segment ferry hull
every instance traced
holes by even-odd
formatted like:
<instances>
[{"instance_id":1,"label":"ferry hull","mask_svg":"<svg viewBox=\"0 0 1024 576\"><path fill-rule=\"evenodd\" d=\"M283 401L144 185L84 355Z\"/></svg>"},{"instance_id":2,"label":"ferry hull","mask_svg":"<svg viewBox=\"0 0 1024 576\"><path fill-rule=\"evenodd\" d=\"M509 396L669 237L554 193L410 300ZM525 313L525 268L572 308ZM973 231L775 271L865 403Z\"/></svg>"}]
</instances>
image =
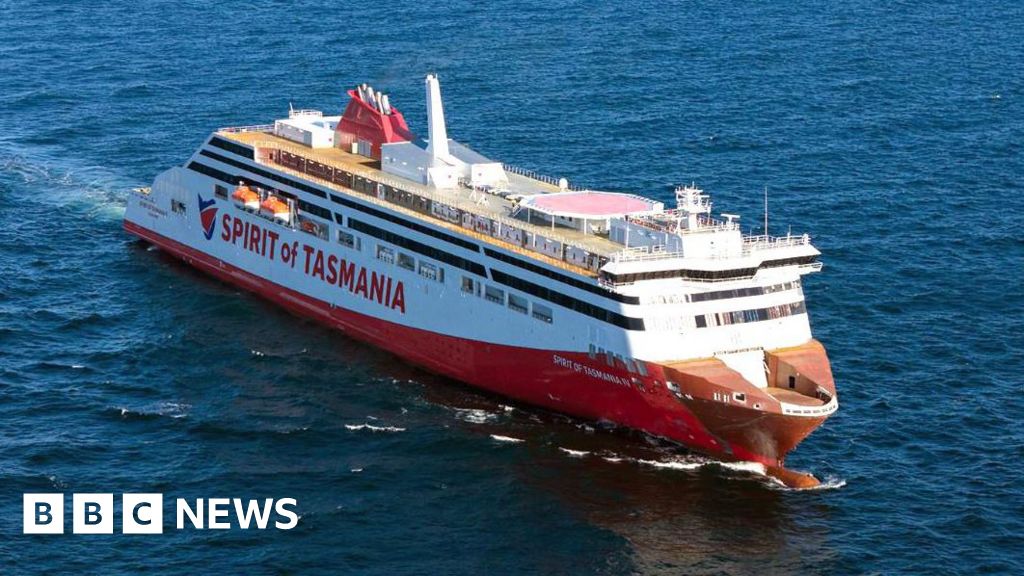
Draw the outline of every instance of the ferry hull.
<instances>
[{"instance_id":1,"label":"ferry hull","mask_svg":"<svg viewBox=\"0 0 1024 576\"><path fill-rule=\"evenodd\" d=\"M298 314L313 319L394 354L429 371L519 401L586 419L608 421L675 441L704 454L727 460L755 461L764 464L770 473L787 484L800 487L809 485L805 478L781 469L786 454L826 419L827 413L818 417L796 416L771 412L767 395L763 411L718 400L718 394L740 389L749 394L748 407L760 393L743 380L720 369L710 378L705 367L695 371L686 365L650 364L652 371L642 378L579 352L524 348L465 339L406 326L342 308L265 279L211 255L125 219L125 230L215 277L255 293ZM820 380L822 364L827 374L826 388L831 387L831 373L822 347L814 341L799 353L818 362ZM664 384L670 380L677 383L681 390L673 393Z\"/></svg>"}]
</instances>

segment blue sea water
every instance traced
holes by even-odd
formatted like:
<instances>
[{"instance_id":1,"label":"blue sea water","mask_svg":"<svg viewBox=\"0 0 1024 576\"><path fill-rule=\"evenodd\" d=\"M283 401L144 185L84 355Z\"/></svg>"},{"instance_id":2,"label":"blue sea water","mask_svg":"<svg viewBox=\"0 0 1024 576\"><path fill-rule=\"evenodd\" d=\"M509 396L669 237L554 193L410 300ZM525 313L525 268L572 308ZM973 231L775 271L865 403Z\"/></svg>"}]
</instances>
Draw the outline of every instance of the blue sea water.
<instances>
[{"instance_id":1,"label":"blue sea water","mask_svg":"<svg viewBox=\"0 0 1024 576\"><path fill-rule=\"evenodd\" d=\"M1024 232L1024 4L1002 0L987 2L574 3L568 2L409 3L0 1L0 508L1 573L718 574L1024 574L1024 340ZM673 184L694 181L713 194L717 208L759 222L764 185L770 187L772 231L810 232L824 253L825 271L805 283L814 332L830 349L842 409L790 457L790 465L828 479L828 490L787 493L755 475L697 461L657 442L503 402L427 374L195 272L127 237L119 228L127 191L187 157L214 127L267 122L294 106L341 111L345 90L364 80L388 92L415 129L425 130L422 76L440 74L450 134L493 157L593 187L634 191L668 200ZM26 492L162 492L167 497L296 497L301 520L294 531L170 531L158 537L21 535L21 495Z\"/></svg>"}]
</instances>

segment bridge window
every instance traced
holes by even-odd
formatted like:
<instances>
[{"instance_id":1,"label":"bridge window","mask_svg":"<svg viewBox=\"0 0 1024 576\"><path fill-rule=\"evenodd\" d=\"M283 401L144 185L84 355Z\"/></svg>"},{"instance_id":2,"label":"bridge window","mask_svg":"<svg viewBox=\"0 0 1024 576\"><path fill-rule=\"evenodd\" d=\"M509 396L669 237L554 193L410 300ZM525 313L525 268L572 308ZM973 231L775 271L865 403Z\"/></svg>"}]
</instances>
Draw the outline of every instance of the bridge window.
<instances>
[{"instance_id":1,"label":"bridge window","mask_svg":"<svg viewBox=\"0 0 1024 576\"><path fill-rule=\"evenodd\" d=\"M697 328L704 328L710 326L720 326L779 319L794 315L807 313L804 301L756 309L717 313L695 316L695 324Z\"/></svg>"},{"instance_id":2,"label":"bridge window","mask_svg":"<svg viewBox=\"0 0 1024 576\"><path fill-rule=\"evenodd\" d=\"M214 186L214 191L215 195L223 199L227 199L227 188L219 184Z\"/></svg>"},{"instance_id":3,"label":"bridge window","mask_svg":"<svg viewBox=\"0 0 1024 576\"><path fill-rule=\"evenodd\" d=\"M416 267L415 264L415 258L407 254L403 253L398 254L397 262L398 266L407 270L414 271Z\"/></svg>"}]
</instances>

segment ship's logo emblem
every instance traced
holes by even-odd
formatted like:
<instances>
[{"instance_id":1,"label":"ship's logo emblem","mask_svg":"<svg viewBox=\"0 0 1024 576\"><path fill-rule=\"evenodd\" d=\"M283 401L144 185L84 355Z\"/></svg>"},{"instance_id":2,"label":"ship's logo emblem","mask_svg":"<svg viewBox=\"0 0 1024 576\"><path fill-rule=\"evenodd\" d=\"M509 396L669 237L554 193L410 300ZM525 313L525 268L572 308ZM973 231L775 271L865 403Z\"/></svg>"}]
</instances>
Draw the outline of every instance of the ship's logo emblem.
<instances>
[{"instance_id":1,"label":"ship's logo emblem","mask_svg":"<svg viewBox=\"0 0 1024 576\"><path fill-rule=\"evenodd\" d=\"M216 217L218 210L215 199L204 200L201 195L197 194L201 223L206 240L212 239L216 222Z\"/></svg>"}]
</instances>

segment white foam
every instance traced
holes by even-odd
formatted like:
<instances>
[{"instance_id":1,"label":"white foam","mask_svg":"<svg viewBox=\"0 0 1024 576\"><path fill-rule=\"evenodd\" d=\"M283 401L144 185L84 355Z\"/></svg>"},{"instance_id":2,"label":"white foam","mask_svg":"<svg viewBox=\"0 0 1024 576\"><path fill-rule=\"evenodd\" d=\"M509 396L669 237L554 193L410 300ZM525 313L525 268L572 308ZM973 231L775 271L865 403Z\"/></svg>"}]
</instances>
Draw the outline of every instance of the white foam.
<instances>
[{"instance_id":1,"label":"white foam","mask_svg":"<svg viewBox=\"0 0 1024 576\"><path fill-rule=\"evenodd\" d=\"M516 443L521 443L525 441L522 439L506 436L492 434L490 437L494 440L499 442Z\"/></svg>"},{"instance_id":2,"label":"white foam","mask_svg":"<svg viewBox=\"0 0 1024 576\"><path fill-rule=\"evenodd\" d=\"M704 463L696 462L687 462L674 460L670 461L662 461L638 459L636 461L642 464L657 468L679 470L693 470L699 468L704 465Z\"/></svg>"},{"instance_id":3,"label":"white foam","mask_svg":"<svg viewBox=\"0 0 1024 576\"><path fill-rule=\"evenodd\" d=\"M482 424L491 422L497 419L498 415L481 409L462 409L456 408L457 417L465 421L478 424Z\"/></svg>"},{"instance_id":4,"label":"white foam","mask_svg":"<svg viewBox=\"0 0 1024 576\"><path fill-rule=\"evenodd\" d=\"M569 449L563 447L559 447L559 450L569 455L569 456L578 458L591 454L587 451L581 451Z\"/></svg>"},{"instance_id":5,"label":"white foam","mask_svg":"<svg viewBox=\"0 0 1024 576\"><path fill-rule=\"evenodd\" d=\"M765 465L757 462L748 462L713 462L722 467L733 470L752 473L760 475L766 475L766 469Z\"/></svg>"},{"instance_id":6,"label":"white foam","mask_svg":"<svg viewBox=\"0 0 1024 576\"><path fill-rule=\"evenodd\" d=\"M158 409L158 414L175 418L182 418L187 416L191 408L191 404L172 402L163 402Z\"/></svg>"},{"instance_id":7,"label":"white foam","mask_svg":"<svg viewBox=\"0 0 1024 576\"><path fill-rule=\"evenodd\" d=\"M405 432L405 428L389 426L376 426L364 423L359 425L345 424L345 428L352 431L365 430L369 430L373 432Z\"/></svg>"}]
</instances>

